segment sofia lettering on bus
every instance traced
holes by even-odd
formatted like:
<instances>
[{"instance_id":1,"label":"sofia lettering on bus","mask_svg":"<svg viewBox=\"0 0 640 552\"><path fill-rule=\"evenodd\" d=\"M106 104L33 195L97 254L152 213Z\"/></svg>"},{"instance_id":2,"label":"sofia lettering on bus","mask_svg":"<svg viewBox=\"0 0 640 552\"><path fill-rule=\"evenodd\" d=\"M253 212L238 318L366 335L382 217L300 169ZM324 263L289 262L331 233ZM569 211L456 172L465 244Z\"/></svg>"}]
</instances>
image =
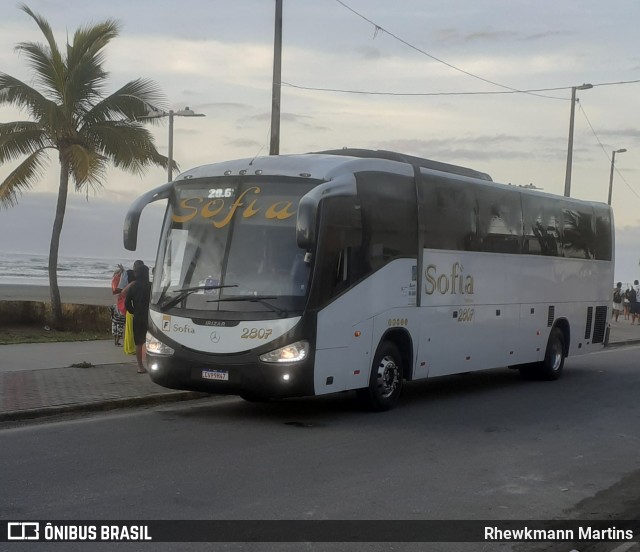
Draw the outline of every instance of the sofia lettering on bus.
<instances>
[{"instance_id":1,"label":"sofia lettering on bus","mask_svg":"<svg viewBox=\"0 0 640 552\"><path fill-rule=\"evenodd\" d=\"M463 274L464 266L456 261L452 266L451 271L446 273L438 273L436 264L428 265L425 271L426 278L425 287L425 293L430 296L437 291L441 294L474 294L474 281L473 276Z\"/></svg>"},{"instance_id":2,"label":"sofia lettering on bus","mask_svg":"<svg viewBox=\"0 0 640 552\"><path fill-rule=\"evenodd\" d=\"M260 213L268 220L282 220L295 216L297 206L294 206L292 201L279 201L267 206L260 204L258 196L261 192L260 187L254 186L244 191L229 205L228 199L222 198L208 199L210 198L196 197L186 198L179 202L179 209L172 216L173 222L180 223L188 222L198 216L204 219L210 219L213 226L217 228L222 228L229 224L236 212L242 212L243 218L250 218Z\"/></svg>"}]
</instances>

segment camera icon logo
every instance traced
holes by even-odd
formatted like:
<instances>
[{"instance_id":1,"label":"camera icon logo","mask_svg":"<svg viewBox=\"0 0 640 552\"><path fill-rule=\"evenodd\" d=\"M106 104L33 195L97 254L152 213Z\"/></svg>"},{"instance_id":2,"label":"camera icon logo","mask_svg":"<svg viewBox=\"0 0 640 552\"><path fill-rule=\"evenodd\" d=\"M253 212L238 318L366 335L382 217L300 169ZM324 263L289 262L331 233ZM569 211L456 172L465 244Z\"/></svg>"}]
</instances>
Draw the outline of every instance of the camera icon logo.
<instances>
[{"instance_id":1,"label":"camera icon logo","mask_svg":"<svg viewBox=\"0 0 640 552\"><path fill-rule=\"evenodd\" d=\"M39 539L39 522L7 522L7 536L8 540L16 541L35 540Z\"/></svg>"}]
</instances>

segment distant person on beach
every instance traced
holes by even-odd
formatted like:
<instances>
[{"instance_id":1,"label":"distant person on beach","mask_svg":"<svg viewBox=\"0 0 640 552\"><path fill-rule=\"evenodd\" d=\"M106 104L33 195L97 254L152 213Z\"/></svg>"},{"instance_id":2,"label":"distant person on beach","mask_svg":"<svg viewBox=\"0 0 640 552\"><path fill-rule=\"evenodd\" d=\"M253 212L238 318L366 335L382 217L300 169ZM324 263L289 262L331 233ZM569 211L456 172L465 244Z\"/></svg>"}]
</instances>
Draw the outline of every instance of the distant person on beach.
<instances>
[{"instance_id":1,"label":"distant person on beach","mask_svg":"<svg viewBox=\"0 0 640 552\"><path fill-rule=\"evenodd\" d=\"M132 286L128 289L125 303L127 311L133 315L133 333L136 352L136 357L138 365L138 373L146 373L146 369L143 363L144 348L146 340L146 335L148 328L148 323L150 296L151 286L149 278L149 267L145 265L142 261L135 261L134 268L135 280Z\"/></svg>"},{"instance_id":2,"label":"distant person on beach","mask_svg":"<svg viewBox=\"0 0 640 552\"><path fill-rule=\"evenodd\" d=\"M123 337L126 317L125 298L120 287L120 282L125 271L122 264L118 264L113 274L111 284L112 294L117 296L116 299L116 303L110 306L111 318L111 330L115 345L120 347L120 342Z\"/></svg>"}]
</instances>

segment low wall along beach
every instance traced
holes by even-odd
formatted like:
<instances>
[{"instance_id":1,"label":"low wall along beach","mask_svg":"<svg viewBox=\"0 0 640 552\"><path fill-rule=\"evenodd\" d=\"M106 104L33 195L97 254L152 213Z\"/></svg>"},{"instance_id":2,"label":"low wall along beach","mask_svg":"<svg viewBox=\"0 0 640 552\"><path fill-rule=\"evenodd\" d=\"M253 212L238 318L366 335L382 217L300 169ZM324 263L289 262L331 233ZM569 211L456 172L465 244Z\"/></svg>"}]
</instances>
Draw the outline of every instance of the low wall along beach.
<instances>
[{"instance_id":1,"label":"low wall along beach","mask_svg":"<svg viewBox=\"0 0 640 552\"><path fill-rule=\"evenodd\" d=\"M111 293L110 287L74 287L64 286L60 288L65 326L68 330L101 331L110 330L110 314L108 306L114 303L115 299ZM20 325L44 325L48 323L51 313L49 287L42 285L24 285L0 284L0 327L4 327Z\"/></svg>"}]
</instances>

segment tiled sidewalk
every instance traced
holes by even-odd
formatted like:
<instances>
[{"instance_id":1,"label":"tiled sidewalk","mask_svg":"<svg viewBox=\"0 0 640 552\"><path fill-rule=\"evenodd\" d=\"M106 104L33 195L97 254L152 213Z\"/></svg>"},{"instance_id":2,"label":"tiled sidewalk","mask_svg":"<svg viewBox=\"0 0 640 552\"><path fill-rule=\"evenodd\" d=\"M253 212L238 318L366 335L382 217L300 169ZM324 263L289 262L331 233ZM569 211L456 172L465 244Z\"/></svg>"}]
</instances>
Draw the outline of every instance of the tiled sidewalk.
<instances>
[{"instance_id":1,"label":"tiled sidewalk","mask_svg":"<svg viewBox=\"0 0 640 552\"><path fill-rule=\"evenodd\" d=\"M0 421L12 421L81 410L101 410L120 407L168 401L186 400L203 396L195 393L166 389L153 383L146 374L137 374L135 364L128 363L94 366L87 368L68 367L6 372L0 372Z\"/></svg>"}]
</instances>

